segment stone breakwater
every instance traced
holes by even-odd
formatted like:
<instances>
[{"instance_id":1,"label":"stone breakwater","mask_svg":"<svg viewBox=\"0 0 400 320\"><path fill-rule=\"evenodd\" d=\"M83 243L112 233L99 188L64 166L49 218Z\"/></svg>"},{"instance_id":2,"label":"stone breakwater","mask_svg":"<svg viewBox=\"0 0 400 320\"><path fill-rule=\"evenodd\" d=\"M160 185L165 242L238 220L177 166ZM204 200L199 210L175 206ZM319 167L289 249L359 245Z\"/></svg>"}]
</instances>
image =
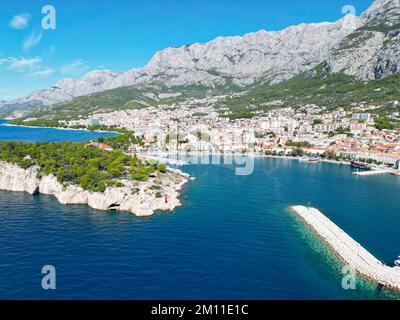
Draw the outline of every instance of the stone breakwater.
<instances>
[{"instance_id":1,"label":"stone breakwater","mask_svg":"<svg viewBox=\"0 0 400 320\"><path fill-rule=\"evenodd\" d=\"M302 206L294 206L290 208L303 219L336 253L340 258L354 270L363 276L369 279L379 283L387 287L400 291L400 268L386 266L371 254L357 242L348 235L328 218L315 208L309 208Z\"/></svg>"},{"instance_id":2,"label":"stone breakwater","mask_svg":"<svg viewBox=\"0 0 400 320\"><path fill-rule=\"evenodd\" d=\"M124 183L124 187L109 187L103 192L90 192L76 185L61 185L53 175L49 175L39 178L37 175L39 168L35 167L24 169L8 162L0 161L0 190L26 192L32 194L41 194L54 195L61 204L86 204L95 209L102 210L112 210L127 211L139 216L147 216L151 215L156 211L171 211L182 204L179 199L181 187L189 180L185 176L170 172L157 174L156 177L152 178L145 182L140 182L129 180L120 180Z\"/></svg>"}]
</instances>

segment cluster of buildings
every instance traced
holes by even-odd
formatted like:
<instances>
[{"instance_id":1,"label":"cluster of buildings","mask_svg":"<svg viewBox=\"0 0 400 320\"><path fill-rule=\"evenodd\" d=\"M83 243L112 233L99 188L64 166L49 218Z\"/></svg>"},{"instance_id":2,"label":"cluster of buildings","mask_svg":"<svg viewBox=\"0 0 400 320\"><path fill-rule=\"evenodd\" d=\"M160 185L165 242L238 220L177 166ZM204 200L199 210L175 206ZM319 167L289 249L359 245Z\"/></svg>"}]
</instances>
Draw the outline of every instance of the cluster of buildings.
<instances>
[{"instance_id":1,"label":"cluster of buildings","mask_svg":"<svg viewBox=\"0 0 400 320\"><path fill-rule=\"evenodd\" d=\"M161 152L210 153L254 153L261 154L270 153L284 155L289 155L300 146L304 153L315 156L320 156L328 153L337 157L370 161L393 166L400 157L400 129L390 130L379 130L375 128L373 115L366 112L343 109L328 110L324 107L313 105L306 105L301 108L282 108L269 111L250 118L231 120L212 106L215 101L193 99L189 102L165 106L94 114L90 118L70 121L68 125L91 125L95 124L125 128L133 131L145 140L144 146L134 151Z\"/></svg>"}]
</instances>

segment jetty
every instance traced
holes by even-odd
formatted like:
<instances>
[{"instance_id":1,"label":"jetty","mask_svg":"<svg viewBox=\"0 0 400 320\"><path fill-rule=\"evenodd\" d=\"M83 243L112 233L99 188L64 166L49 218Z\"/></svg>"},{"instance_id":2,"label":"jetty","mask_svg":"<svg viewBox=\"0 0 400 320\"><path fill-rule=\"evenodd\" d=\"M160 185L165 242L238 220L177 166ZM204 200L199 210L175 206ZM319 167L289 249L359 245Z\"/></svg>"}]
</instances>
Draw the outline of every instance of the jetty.
<instances>
[{"instance_id":1,"label":"jetty","mask_svg":"<svg viewBox=\"0 0 400 320\"><path fill-rule=\"evenodd\" d=\"M400 292L400 267L391 267L384 264L375 257L328 218L318 210L314 208L308 208L304 206L294 206L290 208L325 241L346 264L359 274L375 282L380 286L390 288Z\"/></svg>"},{"instance_id":2,"label":"jetty","mask_svg":"<svg viewBox=\"0 0 400 320\"><path fill-rule=\"evenodd\" d=\"M368 171L359 171L353 172L353 175L362 176L368 176L382 174L390 174L394 172L394 170L392 169L385 168L383 169L375 169Z\"/></svg>"}]
</instances>

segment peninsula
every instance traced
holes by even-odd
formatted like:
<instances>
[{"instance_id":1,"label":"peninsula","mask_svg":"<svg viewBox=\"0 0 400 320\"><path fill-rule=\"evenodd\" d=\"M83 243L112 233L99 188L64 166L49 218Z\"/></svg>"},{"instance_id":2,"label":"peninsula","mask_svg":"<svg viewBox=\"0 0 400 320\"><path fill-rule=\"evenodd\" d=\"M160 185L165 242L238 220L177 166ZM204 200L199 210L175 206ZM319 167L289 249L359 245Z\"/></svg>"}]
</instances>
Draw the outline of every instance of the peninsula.
<instances>
[{"instance_id":1,"label":"peninsula","mask_svg":"<svg viewBox=\"0 0 400 320\"><path fill-rule=\"evenodd\" d=\"M0 189L3 190L54 195L61 204L86 204L95 209L128 211L138 216L146 216L151 215L156 211L171 211L181 205L179 198L179 191L188 180L186 175L177 171L172 172L167 169L165 165L154 161L143 161L128 153L129 146L142 143L131 133L127 133L112 137L103 138L98 141L76 143L72 142L48 143L0 142Z\"/></svg>"}]
</instances>

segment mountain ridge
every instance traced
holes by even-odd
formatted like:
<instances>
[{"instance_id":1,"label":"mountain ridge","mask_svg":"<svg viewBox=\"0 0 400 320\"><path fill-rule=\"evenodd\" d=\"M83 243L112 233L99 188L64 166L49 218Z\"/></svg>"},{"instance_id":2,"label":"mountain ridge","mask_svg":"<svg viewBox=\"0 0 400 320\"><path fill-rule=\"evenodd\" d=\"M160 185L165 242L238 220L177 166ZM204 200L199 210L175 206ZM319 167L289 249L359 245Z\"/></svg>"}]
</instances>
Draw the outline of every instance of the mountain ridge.
<instances>
[{"instance_id":1,"label":"mountain ridge","mask_svg":"<svg viewBox=\"0 0 400 320\"><path fill-rule=\"evenodd\" d=\"M343 71L345 74L354 76L361 80L366 81L380 79L399 71L400 51L400 0L379 0L374 2L370 8L361 15L362 26L356 30L342 41L336 50L333 51L327 60L333 73Z\"/></svg>"},{"instance_id":2,"label":"mountain ridge","mask_svg":"<svg viewBox=\"0 0 400 320\"><path fill-rule=\"evenodd\" d=\"M197 43L158 51L143 68L132 69L125 72L115 72L111 70L93 70L78 79L64 78L51 88L34 92L28 96L11 102L6 102L0 110L9 110L33 108L40 106L49 106L71 100L75 98L122 87L161 83L168 88L190 85L199 85L212 88L227 85L228 80L237 86L245 88L261 80L272 85L287 80L324 62L331 73L343 72L364 81L382 78L398 71L400 31L396 34L397 30L395 23L400 14L400 0L376 0L367 11L360 16L347 15L335 22L325 22L290 26L280 31L268 31L262 30L241 36L219 37L207 43ZM382 24L387 28L394 29L394 33L384 33L379 29L373 30Z\"/></svg>"}]
</instances>

